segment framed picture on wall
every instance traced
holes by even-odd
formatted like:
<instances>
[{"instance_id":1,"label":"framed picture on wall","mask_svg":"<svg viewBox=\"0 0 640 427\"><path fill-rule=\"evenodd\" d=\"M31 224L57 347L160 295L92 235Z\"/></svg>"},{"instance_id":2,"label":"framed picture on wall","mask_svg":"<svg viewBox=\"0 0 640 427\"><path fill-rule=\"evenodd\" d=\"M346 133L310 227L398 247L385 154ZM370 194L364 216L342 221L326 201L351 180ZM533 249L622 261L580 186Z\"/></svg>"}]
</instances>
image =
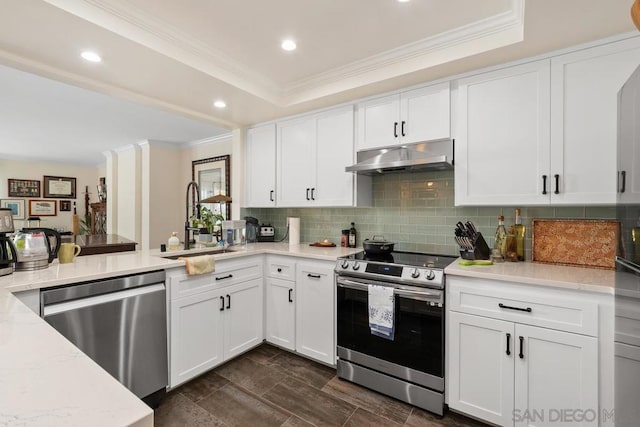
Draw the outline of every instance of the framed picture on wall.
<instances>
[{"instance_id":1,"label":"framed picture on wall","mask_svg":"<svg viewBox=\"0 0 640 427\"><path fill-rule=\"evenodd\" d=\"M54 200L29 200L29 216L57 216L57 202Z\"/></svg>"},{"instance_id":2,"label":"framed picture on wall","mask_svg":"<svg viewBox=\"0 0 640 427\"><path fill-rule=\"evenodd\" d=\"M12 210L12 216L14 220L19 219L25 219L25 200L21 199L4 199L0 201L0 208L8 208Z\"/></svg>"},{"instance_id":3,"label":"framed picture on wall","mask_svg":"<svg viewBox=\"0 0 640 427\"><path fill-rule=\"evenodd\" d=\"M59 203L59 210L60 212L64 212L71 211L71 201L67 200L60 200Z\"/></svg>"},{"instance_id":4,"label":"framed picture on wall","mask_svg":"<svg viewBox=\"0 0 640 427\"><path fill-rule=\"evenodd\" d=\"M52 176L43 176L43 198L61 198L76 199L76 178Z\"/></svg>"},{"instance_id":5,"label":"framed picture on wall","mask_svg":"<svg viewBox=\"0 0 640 427\"><path fill-rule=\"evenodd\" d=\"M40 180L34 180L16 179L8 178L8 197L27 197L36 198L40 197Z\"/></svg>"}]
</instances>

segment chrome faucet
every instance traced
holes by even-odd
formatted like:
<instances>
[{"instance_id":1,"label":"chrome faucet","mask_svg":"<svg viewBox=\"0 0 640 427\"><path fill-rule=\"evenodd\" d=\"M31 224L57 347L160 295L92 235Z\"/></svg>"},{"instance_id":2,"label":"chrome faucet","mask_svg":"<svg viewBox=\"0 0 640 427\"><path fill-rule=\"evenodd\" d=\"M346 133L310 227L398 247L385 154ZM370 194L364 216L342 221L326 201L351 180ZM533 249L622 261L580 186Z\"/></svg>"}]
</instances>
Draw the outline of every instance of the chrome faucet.
<instances>
[{"instance_id":1,"label":"chrome faucet","mask_svg":"<svg viewBox=\"0 0 640 427\"><path fill-rule=\"evenodd\" d=\"M195 181L191 181L187 186L186 195L186 207L185 230L184 249L190 249L190 231L198 230L198 228L191 227L189 216L189 208L192 207L192 214L198 219L200 219L200 201L199 186ZM189 193L190 189L195 192L195 197L196 203L189 204Z\"/></svg>"}]
</instances>

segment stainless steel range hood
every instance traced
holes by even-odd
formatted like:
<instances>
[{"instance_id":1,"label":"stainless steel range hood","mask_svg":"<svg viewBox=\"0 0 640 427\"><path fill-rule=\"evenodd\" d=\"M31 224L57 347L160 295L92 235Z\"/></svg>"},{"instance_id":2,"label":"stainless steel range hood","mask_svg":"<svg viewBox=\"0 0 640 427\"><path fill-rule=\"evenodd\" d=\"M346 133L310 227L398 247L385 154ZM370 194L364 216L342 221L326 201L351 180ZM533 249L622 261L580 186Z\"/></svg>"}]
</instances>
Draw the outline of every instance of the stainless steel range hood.
<instances>
[{"instance_id":1,"label":"stainless steel range hood","mask_svg":"<svg viewBox=\"0 0 640 427\"><path fill-rule=\"evenodd\" d=\"M407 145L399 145L357 152L357 164L345 168L346 171L367 175L375 175L385 173L410 172L434 170L445 170L453 168L454 141L450 139L440 139Z\"/></svg>"}]
</instances>

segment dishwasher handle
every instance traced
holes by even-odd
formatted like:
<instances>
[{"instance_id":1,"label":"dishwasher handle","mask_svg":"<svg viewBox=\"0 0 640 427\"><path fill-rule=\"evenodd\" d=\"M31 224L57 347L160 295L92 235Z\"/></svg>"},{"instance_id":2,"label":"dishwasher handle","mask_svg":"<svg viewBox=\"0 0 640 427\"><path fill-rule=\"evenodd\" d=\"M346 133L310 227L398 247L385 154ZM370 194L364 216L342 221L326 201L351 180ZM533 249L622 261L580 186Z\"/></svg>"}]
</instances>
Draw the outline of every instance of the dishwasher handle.
<instances>
[{"instance_id":1,"label":"dishwasher handle","mask_svg":"<svg viewBox=\"0 0 640 427\"><path fill-rule=\"evenodd\" d=\"M42 310L42 318L65 312L122 300L156 292L165 292L165 284L155 284L148 286L140 287L101 295L53 304L45 305Z\"/></svg>"}]
</instances>

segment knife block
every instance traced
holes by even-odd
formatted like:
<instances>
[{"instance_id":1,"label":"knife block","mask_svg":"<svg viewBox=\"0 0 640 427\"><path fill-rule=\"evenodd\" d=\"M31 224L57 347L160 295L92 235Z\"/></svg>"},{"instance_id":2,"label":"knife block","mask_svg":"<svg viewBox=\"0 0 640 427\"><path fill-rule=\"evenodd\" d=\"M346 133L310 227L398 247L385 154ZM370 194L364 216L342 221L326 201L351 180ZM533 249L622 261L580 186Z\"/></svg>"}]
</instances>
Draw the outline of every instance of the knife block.
<instances>
[{"instance_id":1,"label":"knife block","mask_svg":"<svg viewBox=\"0 0 640 427\"><path fill-rule=\"evenodd\" d=\"M477 233L475 240L473 242L473 249L468 249L460 248L460 254L463 259L470 260L489 260L491 252L488 246L481 233Z\"/></svg>"}]
</instances>

